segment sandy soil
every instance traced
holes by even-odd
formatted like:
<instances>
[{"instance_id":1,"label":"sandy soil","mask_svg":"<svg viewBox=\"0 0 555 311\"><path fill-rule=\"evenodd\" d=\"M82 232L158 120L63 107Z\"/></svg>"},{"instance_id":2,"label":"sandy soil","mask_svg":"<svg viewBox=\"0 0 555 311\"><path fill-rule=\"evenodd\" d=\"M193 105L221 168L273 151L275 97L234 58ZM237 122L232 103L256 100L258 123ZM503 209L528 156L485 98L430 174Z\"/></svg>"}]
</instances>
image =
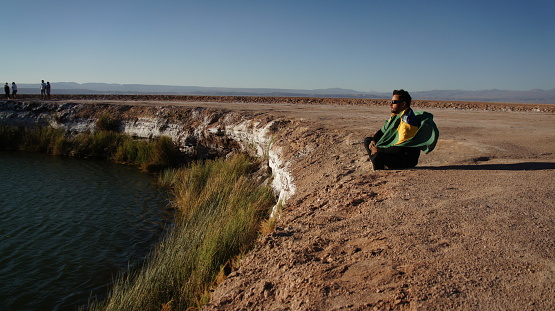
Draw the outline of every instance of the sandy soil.
<instances>
[{"instance_id":1,"label":"sandy soil","mask_svg":"<svg viewBox=\"0 0 555 311\"><path fill-rule=\"evenodd\" d=\"M389 116L388 106L376 107L323 105L213 104L206 105L291 120L290 124L277 134L276 144L283 146L285 157L290 161L297 192L287 203L274 232L262 238L256 247L214 292L211 301L204 310L555 310L555 113L511 112L425 108L434 115L441 134L436 150L423 156L417 169L373 172L362 144L363 137L370 136Z\"/></svg>"}]
</instances>

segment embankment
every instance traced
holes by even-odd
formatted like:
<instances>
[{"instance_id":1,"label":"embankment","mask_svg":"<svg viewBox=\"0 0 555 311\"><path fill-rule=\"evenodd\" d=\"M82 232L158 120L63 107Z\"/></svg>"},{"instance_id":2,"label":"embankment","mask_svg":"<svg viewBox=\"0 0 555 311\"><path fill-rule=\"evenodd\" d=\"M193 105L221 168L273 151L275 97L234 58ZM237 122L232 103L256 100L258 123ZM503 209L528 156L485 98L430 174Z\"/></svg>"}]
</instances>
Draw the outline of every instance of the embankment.
<instances>
[{"instance_id":1,"label":"embankment","mask_svg":"<svg viewBox=\"0 0 555 311\"><path fill-rule=\"evenodd\" d=\"M245 152L264 159L272 171L273 178L272 185L279 199L284 202L294 193L295 189L286 161L282 161L281 148L273 143L272 133L277 132L284 121L244 115L224 109L215 109L200 107L180 107L172 105L143 106L126 103L99 103L51 102L18 100L18 101L0 101L0 124L9 126L30 127L45 126L64 129L69 135L96 131L96 121L103 116L109 116L119 132L138 138L150 139L165 136L170 137L189 158L197 159L221 157L234 152Z\"/></svg>"}]
</instances>

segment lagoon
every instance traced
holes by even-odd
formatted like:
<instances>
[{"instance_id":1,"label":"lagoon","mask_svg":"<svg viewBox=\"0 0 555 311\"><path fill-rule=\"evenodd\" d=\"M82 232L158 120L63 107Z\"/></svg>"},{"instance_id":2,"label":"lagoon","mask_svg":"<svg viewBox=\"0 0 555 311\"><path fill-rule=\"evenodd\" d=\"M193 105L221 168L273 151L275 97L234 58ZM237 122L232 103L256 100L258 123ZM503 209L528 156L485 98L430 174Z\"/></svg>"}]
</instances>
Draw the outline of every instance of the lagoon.
<instances>
[{"instance_id":1,"label":"lagoon","mask_svg":"<svg viewBox=\"0 0 555 311\"><path fill-rule=\"evenodd\" d=\"M0 275L0 310L75 310L86 303L91 298L103 298L107 293L111 282L120 274L140 266L148 252L160 239L165 227L172 218L167 210L168 198L166 191L155 186L155 177L141 172L136 168L93 160L82 160L19 152L0 152L0 183L2 191L0 195Z\"/></svg>"}]
</instances>

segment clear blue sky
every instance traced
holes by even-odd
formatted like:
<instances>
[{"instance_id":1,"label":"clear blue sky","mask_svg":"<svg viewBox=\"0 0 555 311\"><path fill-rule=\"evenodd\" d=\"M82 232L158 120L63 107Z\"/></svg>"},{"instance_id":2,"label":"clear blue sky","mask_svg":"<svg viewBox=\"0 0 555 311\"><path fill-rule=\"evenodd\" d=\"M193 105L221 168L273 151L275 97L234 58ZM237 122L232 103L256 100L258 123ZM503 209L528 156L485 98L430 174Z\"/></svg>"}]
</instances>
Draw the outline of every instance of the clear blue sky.
<instances>
[{"instance_id":1,"label":"clear blue sky","mask_svg":"<svg viewBox=\"0 0 555 311\"><path fill-rule=\"evenodd\" d=\"M482 90L494 88L512 90L555 89L555 0L512 0L500 1L478 0L441 1L301 0L248 1L108 0L85 1L77 0L6 0L1 3L0 25L3 33L0 75L1 82L37 83L42 79L54 82L97 82L133 84L309 89L340 87L362 91L388 91L399 88L415 91L446 89Z\"/></svg>"}]
</instances>

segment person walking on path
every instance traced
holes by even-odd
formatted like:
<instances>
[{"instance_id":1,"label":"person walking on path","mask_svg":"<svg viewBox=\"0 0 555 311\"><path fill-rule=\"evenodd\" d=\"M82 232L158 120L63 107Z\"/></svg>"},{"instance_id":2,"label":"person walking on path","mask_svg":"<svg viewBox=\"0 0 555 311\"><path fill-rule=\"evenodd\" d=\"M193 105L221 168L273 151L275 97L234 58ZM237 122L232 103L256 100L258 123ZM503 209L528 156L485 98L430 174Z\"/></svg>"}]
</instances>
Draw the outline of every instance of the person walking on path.
<instances>
[{"instance_id":1,"label":"person walking on path","mask_svg":"<svg viewBox=\"0 0 555 311\"><path fill-rule=\"evenodd\" d=\"M46 87L46 89L47 99L50 100L51 88L50 82L47 82Z\"/></svg>"},{"instance_id":2,"label":"person walking on path","mask_svg":"<svg viewBox=\"0 0 555 311\"><path fill-rule=\"evenodd\" d=\"M43 79L40 86L41 95L41 99L46 99L46 84Z\"/></svg>"},{"instance_id":3,"label":"person walking on path","mask_svg":"<svg viewBox=\"0 0 555 311\"><path fill-rule=\"evenodd\" d=\"M402 90L394 90L390 106L392 114L380 130L377 131L373 137L366 137L364 141L364 145L369 155L373 165L373 170L390 169L402 169L415 167L418 163L420 152L429 153L434 149L439 136L439 132L433 120L433 115L423 111L413 111L410 106L411 102L411 97L407 91Z\"/></svg>"},{"instance_id":4,"label":"person walking on path","mask_svg":"<svg viewBox=\"0 0 555 311\"><path fill-rule=\"evenodd\" d=\"M5 93L5 98L8 99L9 99L10 88L8 84L8 83L7 81L4 87Z\"/></svg>"},{"instance_id":5,"label":"person walking on path","mask_svg":"<svg viewBox=\"0 0 555 311\"><path fill-rule=\"evenodd\" d=\"M17 95L17 86L15 82L12 82L12 99L16 99Z\"/></svg>"}]
</instances>

